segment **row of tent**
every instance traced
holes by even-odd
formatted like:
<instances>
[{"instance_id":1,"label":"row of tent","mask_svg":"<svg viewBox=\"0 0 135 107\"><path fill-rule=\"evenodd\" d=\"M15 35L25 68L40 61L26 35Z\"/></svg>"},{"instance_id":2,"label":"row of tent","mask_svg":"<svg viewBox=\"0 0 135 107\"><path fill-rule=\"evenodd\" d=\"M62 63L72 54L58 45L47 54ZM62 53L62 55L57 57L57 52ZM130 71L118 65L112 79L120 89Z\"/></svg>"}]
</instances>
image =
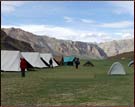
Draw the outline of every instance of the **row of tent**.
<instances>
[{"instance_id":1,"label":"row of tent","mask_svg":"<svg viewBox=\"0 0 135 107\"><path fill-rule=\"evenodd\" d=\"M59 65L73 65L74 63L74 61L75 57L73 56L64 56L66 57L59 56L55 56L55 57L54 59L51 53L47 53L31 52L23 52L17 51L5 50L1 50L1 70L4 71L20 71L20 60L22 57L26 60L29 67L42 68L48 67L49 65L49 61L51 57L53 60L53 67L55 67Z\"/></svg>"},{"instance_id":2,"label":"row of tent","mask_svg":"<svg viewBox=\"0 0 135 107\"><path fill-rule=\"evenodd\" d=\"M55 57L55 59L53 59L53 57L51 53L46 53L30 52L25 52L15 51L1 50L1 70L4 71L20 71L20 61L21 57L25 58L25 59L27 62L28 66L32 67L41 68L49 67L49 61L51 57L53 60L53 67L55 67L61 64L62 62L65 65L73 65L74 63L75 57L73 56L67 56L63 58L64 57L59 58L61 57ZM108 72L108 74L126 74L123 65L118 62L114 62L116 63L113 63ZM91 61L87 61L84 65L85 66L94 66ZM130 66L134 65L134 61L133 60L129 62L128 66L130 67Z\"/></svg>"},{"instance_id":3,"label":"row of tent","mask_svg":"<svg viewBox=\"0 0 135 107\"><path fill-rule=\"evenodd\" d=\"M37 68L43 68L48 67L50 58L52 58L53 62L53 67L59 66L58 65L53 58L52 54L50 53L46 53L30 52L25 52L15 51L1 50L1 70L4 71L20 71L20 59L23 57L27 62L29 66Z\"/></svg>"}]
</instances>

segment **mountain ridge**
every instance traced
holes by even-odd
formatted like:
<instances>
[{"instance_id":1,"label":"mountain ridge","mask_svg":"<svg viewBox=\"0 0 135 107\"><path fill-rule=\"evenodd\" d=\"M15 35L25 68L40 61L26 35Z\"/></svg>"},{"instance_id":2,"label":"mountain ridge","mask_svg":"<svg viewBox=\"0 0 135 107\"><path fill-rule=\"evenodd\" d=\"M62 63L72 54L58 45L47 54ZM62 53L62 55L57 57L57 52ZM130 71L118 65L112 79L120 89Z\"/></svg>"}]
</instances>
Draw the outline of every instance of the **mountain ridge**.
<instances>
[{"instance_id":1,"label":"mountain ridge","mask_svg":"<svg viewBox=\"0 0 135 107\"><path fill-rule=\"evenodd\" d=\"M9 36L15 39L23 41L30 44L32 48L36 51L43 53L44 52L50 52L54 55L59 55L57 54L68 56L68 55L72 55L77 56L83 58L99 59L103 59L108 57L109 56L116 55L120 53L120 52L124 52L126 49L122 51L114 51L117 49L122 50L119 48L117 48L117 44L120 44L116 42L116 43L112 41L108 43L112 43L107 46L105 45L106 43L95 44L93 43L83 42L77 41L65 40L61 40L54 38L49 37L45 35L45 36L36 35L29 32L23 30L19 28L20 29L12 28L2 28L7 34ZM110 48L109 46L113 46L114 43L114 49L112 50L107 50ZM131 44L130 43L129 47L132 46L131 50L133 50L133 42L130 42ZM129 44L127 43L126 43L124 44ZM122 48L124 48L123 46Z\"/></svg>"},{"instance_id":2,"label":"mountain ridge","mask_svg":"<svg viewBox=\"0 0 135 107\"><path fill-rule=\"evenodd\" d=\"M6 49L11 50L19 50L25 52L26 50L30 52L33 52L34 51L30 45L30 44L27 43L19 40L17 40L8 36L2 29L1 32L1 49L4 50L8 50Z\"/></svg>"}]
</instances>

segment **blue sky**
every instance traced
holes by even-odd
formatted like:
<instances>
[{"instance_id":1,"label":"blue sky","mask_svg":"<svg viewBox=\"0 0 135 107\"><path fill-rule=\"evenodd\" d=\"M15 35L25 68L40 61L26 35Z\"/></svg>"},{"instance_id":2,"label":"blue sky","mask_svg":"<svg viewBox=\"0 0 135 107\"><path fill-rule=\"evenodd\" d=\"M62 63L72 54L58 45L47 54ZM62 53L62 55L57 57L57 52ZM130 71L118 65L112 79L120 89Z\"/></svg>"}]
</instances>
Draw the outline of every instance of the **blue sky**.
<instances>
[{"instance_id":1,"label":"blue sky","mask_svg":"<svg viewBox=\"0 0 135 107\"><path fill-rule=\"evenodd\" d=\"M112 40L116 40L128 38L133 38L134 19L133 21L134 16L133 1L2 1L2 8L1 19L2 27L8 28L13 27L20 28L26 31L32 32L32 33L40 35L46 35L60 39L79 41L90 42L103 42Z\"/></svg>"}]
</instances>

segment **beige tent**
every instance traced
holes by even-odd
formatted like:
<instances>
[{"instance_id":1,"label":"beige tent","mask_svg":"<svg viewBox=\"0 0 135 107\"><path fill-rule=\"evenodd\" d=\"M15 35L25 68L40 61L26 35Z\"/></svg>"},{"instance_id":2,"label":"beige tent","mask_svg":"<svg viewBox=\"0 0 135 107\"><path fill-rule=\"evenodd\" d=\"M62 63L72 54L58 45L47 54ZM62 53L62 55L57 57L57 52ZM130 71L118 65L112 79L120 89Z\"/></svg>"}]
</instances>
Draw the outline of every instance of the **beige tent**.
<instances>
[{"instance_id":1,"label":"beige tent","mask_svg":"<svg viewBox=\"0 0 135 107\"><path fill-rule=\"evenodd\" d=\"M58 65L63 65L63 56L54 56L54 59Z\"/></svg>"}]
</instances>

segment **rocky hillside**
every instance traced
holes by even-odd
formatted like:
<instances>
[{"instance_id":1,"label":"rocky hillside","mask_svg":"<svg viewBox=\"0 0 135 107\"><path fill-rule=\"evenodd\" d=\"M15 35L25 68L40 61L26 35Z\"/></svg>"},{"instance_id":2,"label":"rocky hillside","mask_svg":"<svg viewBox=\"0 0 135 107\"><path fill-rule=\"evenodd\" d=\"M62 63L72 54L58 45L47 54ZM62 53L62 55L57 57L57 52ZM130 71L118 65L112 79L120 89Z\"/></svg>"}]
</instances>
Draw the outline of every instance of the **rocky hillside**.
<instances>
[{"instance_id":1,"label":"rocky hillside","mask_svg":"<svg viewBox=\"0 0 135 107\"><path fill-rule=\"evenodd\" d=\"M127 52L125 53L119 54L115 56L108 57L108 59L112 59L116 60L117 58L117 60L122 59L128 59L133 60L134 58L134 52L132 50L131 52Z\"/></svg>"},{"instance_id":2,"label":"rocky hillside","mask_svg":"<svg viewBox=\"0 0 135 107\"><path fill-rule=\"evenodd\" d=\"M96 59L94 58L98 59L97 58L99 59L106 58L106 55L103 50L99 47L97 45L88 43L80 42L67 41L55 39L56 38L52 38L45 36L39 36L38 34L38 36L28 32L24 31L20 29L11 28L9 29L3 29L7 34L8 35L13 38L19 40L29 43L35 51L42 52L50 52L54 54L54 55L58 54L65 55L73 55L78 56L84 58L91 58Z\"/></svg>"},{"instance_id":3,"label":"rocky hillside","mask_svg":"<svg viewBox=\"0 0 135 107\"><path fill-rule=\"evenodd\" d=\"M7 35L4 31L1 30L1 49L4 50L16 50L25 51L23 52L28 51L30 51L28 52L34 51L30 45L31 44L29 44L25 42L14 39L8 36Z\"/></svg>"},{"instance_id":4,"label":"rocky hillside","mask_svg":"<svg viewBox=\"0 0 135 107\"><path fill-rule=\"evenodd\" d=\"M134 51L134 39L126 39L128 40L123 40L115 41L107 42L98 44L99 47L102 48L107 55L108 57L117 55L123 53L127 52Z\"/></svg>"},{"instance_id":5,"label":"rocky hillside","mask_svg":"<svg viewBox=\"0 0 135 107\"><path fill-rule=\"evenodd\" d=\"M97 44L87 43L81 42L77 42L66 40L60 40L53 38L51 38L47 36L35 35L29 32L24 31L24 30L13 28L7 29L3 28L3 29L7 34L9 36L15 39L23 41L29 44L34 50L35 51L41 52L41 53L45 52L49 52L53 54L54 55L67 55L65 56L72 55L79 56L81 59L81 57L84 58L101 59L116 55L127 52L134 51L134 41L133 39L125 40L115 41L103 43Z\"/></svg>"}]
</instances>

